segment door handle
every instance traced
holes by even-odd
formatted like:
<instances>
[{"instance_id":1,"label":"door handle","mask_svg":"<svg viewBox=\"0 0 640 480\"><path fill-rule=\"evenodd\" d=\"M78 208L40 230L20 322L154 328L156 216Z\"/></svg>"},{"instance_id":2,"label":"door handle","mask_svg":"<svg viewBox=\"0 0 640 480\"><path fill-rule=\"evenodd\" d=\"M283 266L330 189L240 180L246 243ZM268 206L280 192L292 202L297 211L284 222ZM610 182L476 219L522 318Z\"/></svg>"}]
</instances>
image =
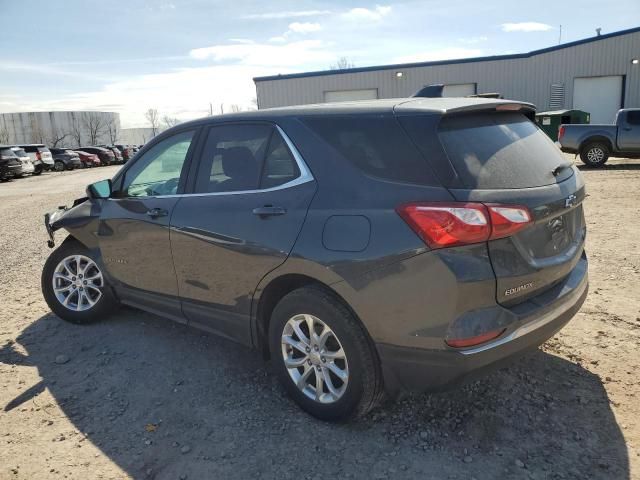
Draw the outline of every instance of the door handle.
<instances>
[{"instance_id":1,"label":"door handle","mask_svg":"<svg viewBox=\"0 0 640 480\"><path fill-rule=\"evenodd\" d=\"M253 214L262 217L262 218L270 216L277 216L286 214L286 209L281 207L276 207L269 205L264 206L253 209Z\"/></svg>"},{"instance_id":2,"label":"door handle","mask_svg":"<svg viewBox=\"0 0 640 480\"><path fill-rule=\"evenodd\" d=\"M164 209L158 208L152 208L145 213L150 217L154 219L160 217L166 216L168 215L168 211Z\"/></svg>"}]
</instances>

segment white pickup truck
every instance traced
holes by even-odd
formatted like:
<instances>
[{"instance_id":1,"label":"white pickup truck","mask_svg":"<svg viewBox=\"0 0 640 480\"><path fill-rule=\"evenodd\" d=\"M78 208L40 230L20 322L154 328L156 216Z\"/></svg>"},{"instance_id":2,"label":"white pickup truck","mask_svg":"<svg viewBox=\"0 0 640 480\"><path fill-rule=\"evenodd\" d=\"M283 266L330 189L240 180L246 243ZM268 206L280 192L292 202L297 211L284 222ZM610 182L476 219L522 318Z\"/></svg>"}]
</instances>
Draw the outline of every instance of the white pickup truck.
<instances>
[{"instance_id":1,"label":"white pickup truck","mask_svg":"<svg viewBox=\"0 0 640 480\"><path fill-rule=\"evenodd\" d=\"M579 154L582 161L588 166L603 166L611 155L628 158L640 158L640 109L622 109L617 112L615 125L579 124L573 124L561 125L559 129L558 142L563 152Z\"/></svg>"}]
</instances>

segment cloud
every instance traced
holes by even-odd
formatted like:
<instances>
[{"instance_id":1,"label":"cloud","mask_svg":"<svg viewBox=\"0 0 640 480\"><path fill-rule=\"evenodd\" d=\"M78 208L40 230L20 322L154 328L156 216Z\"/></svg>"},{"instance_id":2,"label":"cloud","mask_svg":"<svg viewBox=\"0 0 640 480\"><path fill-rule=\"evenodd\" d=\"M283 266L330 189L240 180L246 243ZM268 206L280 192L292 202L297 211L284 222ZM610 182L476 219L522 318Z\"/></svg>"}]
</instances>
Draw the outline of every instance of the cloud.
<instances>
[{"instance_id":1,"label":"cloud","mask_svg":"<svg viewBox=\"0 0 640 480\"><path fill-rule=\"evenodd\" d=\"M305 40L275 45L271 44L224 44L190 50L190 57L199 60L211 60L219 62L235 62L239 64L269 67L282 67L301 66L305 64L322 63L331 61L335 56L332 52L328 51L326 44L319 40Z\"/></svg>"},{"instance_id":2,"label":"cloud","mask_svg":"<svg viewBox=\"0 0 640 480\"><path fill-rule=\"evenodd\" d=\"M518 23L504 23L500 26L504 32L526 32L543 31L547 31L553 29L551 25L535 22L522 22Z\"/></svg>"},{"instance_id":3,"label":"cloud","mask_svg":"<svg viewBox=\"0 0 640 480\"><path fill-rule=\"evenodd\" d=\"M367 21L371 22L380 21L383 17L387 15L391 12L392 8L391 6L384 6L376 5L375 9L370 9L361 7L353 8L346 12L341 15L343 19L351 21Z\"/></svg>"},{"instance_id":4,"label":"cloud","mask_svg":"<svg viewBox=\"0 0 640 480\"><path fill-rule=\"evenodd\" d=\"M482 55L482 50L478 49L473 49L454 47L442 48L444 49L426 51L424 52L413 54L396 57L392 60L392 63L413 63L431 61L435 61L455 59L476 57Z\"/></svg>"},{"instance_id":5,"label":"cloud","mask_svg":"<svg viewBox=\"0 0 640 480\"><path fill-rule=\"evenodd\" d=\"M256 14L245 15L239 18L246 19L277 19L294 18L327 15L333 13L329 10L305 10L301 11L291 11L275 12Z\"/></svg>"},{"instance_id":6,"label":"cloud","mask_svg":"<svg viewBox=\"0 0 640 480\"><path fill-rule=\"evenodd\" d=\"M254 41L250 39L240 38L230 38L229 41L234 43L243 44L252 44L256 43Z\"/></svg>"},{"instance_id":7,"label":"cloud","mask_svg":"<svg viewBox=\"0 0 640 480\"><path fill-rule=\"evenodd\" d=\"M269 38L269 40L267 41L274 43L282 43L286 42L286 37L284 36L276 36Z\"/></svg>"},{"instance_id":8,"label":"cloud","mask_svg":"<svg viewBox=\"0 0 640 480\"><path fill-rule=\"evenodd\" d=\"M162 114L186 120L208 115L210 101L218 111L220 103L224 103L227 110L231 104L236 104L245 109L252 107L251 99L255 97L255 86L252 80L253 75L267 75L277 73L272 68L238 65L232 66L211 66L180 69L170 72L156 74L134 75L129 78L108 83L98 90L64 95L57 95L54 100L39 101L25 98L19 102L8 99L8 103L15 103L2 110L9 111L104 110L120 112L123 128L148 126L143 113L149 108L156 108ZM0 95L0 104L3 103L3 95Z\"/></svg>"},{"instance_id":9,"label":"cloud","mask_svg":"<svg viewBox=\"0 0 640 480\"><path fill-rule=\"evenodd\" d=\"M321 25L318 23L314 23L306 22L302 23L298 22L294 22L288 25L289 31L297 33L304 34L310 33L318 31L322 29Z\"/></svg>"}]
</instances>

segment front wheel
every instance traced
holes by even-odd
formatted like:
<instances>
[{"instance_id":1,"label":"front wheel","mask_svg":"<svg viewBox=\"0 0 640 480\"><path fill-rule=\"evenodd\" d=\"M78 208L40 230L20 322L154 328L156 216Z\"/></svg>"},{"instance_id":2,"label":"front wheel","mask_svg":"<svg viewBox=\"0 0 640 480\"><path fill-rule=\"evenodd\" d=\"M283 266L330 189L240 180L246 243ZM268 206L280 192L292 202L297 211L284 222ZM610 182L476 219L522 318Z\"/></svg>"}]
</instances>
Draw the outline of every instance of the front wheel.
<instances>
[{"instance_id":1,"label":"front wheel","mask_svg":"<svg viewBox=\"0 0 640 480\"><path fill-rule=\"evenodd\" d=\"M339 299L330 293L318 287L304 287L288 294L278 303L273 312L269 328L270 351L279 379L293 400L305 411L322 420L341 420L366 414L378 404L382 397L382 378L377 357L373 347L360 323Z\"/></svg>"},{"instance_id":2,"label":"front wheel","mask_svg":"<svg viewBox=\"0 0 640 480\"><path fill-rule=\"evenodd\" d=\"M580 152L580 158L585 165L596 167L602 166L607 162L610 153L607 145L600 142L594 142L586 145Z\"/></svg>"},{"instance_id":3,"label":"front wheel","mask_svg":"<svg viewBox=\"0 0 640 480\"><path fill-rule=\"evenodd\" d=\"M65 166L63 162L61 161L55 161L54 166L54 170L58 172L61 172L65 170Z\"/></svg>"},{"instance_id":4,"label":"front wheel","mask_svg":"<svg viewBox=\"0 0 640 480\"><path fill-rule=\"evenodd\" d=\"M91 252L74 239L67 239L58 249L54 250L45 263L41 278L41 286L44 298L53 312L64 320L74 323L83 324L102 319L107 316L118 306L118 302L107 283L101 268Z\"/></svg>"}]
</instances>

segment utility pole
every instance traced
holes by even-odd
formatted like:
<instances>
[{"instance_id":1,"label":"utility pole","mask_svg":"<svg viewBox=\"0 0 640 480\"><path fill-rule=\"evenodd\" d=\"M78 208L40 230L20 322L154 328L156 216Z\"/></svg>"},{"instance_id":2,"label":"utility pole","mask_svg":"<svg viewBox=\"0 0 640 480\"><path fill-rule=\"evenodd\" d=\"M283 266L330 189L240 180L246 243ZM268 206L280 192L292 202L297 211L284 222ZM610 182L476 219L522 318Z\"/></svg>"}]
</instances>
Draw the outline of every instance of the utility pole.
<instances>
[{"instance_id":1,"label":"utility pole","mask_svg":"<svg viewBox=\"0 0 640 480\"><path fill-rule=\"evenodd\" d=\"M561 44L562 38L562 26L560 23L559 30L559 35L558 44Z\"/></svg>"},{"instance_id":2,"label":"utility pole","mask_svg":"<svg viewBox=\"0 0 640 480\"><path fill-rule=\"evenodd\" d=\"M221 114L224 114L223 103L221 103L220 106L220 110Z\"/></svg>"},{"instance_id":3,"label":"utility pole","mask_svg":"<svg viewBox=\"0 0 640 480\"><path fill-rule=\"evenodd\" d=\"M210 109L210 116L213 116L213 107L211 102L209 103Z\"/></svg>"}]
</instances>

